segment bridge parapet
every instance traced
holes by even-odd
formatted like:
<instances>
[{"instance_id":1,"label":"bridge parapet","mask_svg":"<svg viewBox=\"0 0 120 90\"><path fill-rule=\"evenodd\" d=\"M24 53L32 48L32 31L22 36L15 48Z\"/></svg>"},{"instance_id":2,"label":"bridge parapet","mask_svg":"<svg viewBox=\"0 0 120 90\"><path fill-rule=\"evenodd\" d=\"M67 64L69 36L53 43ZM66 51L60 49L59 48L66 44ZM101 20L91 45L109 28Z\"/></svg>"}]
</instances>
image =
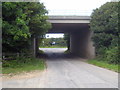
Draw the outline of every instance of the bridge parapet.
<instances>
[{"instance_id":1,"label":"bridge parapet","mask_svg":"<svg viewBox=\"0 0 120 90\"><path fill-rule=\"evenodd\" d=\"M55 20L53 19L58 20L90 20L91 19L90 16L48 16L49 18L49 20Z\"/></svg>"},{"instance_id":2,"label":"bridge parapet","mask_svg":"<svg viewBox=\"0 0 120 90\"><path fill-rule=\"evenodd\" d=\"M90 23L90 18L91 20L90 16L49 16L49 19L47 21L51 23Z\"/></svg>"}]
</instances>

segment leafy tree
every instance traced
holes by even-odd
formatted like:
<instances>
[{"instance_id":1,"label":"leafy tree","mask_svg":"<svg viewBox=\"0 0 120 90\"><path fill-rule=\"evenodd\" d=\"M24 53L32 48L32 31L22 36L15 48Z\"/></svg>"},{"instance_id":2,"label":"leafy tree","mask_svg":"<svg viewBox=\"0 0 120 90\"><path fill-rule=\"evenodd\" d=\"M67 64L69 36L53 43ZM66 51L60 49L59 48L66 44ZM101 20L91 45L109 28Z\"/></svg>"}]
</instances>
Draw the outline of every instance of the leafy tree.
<instances>
[{"instance_id":1,"label":"leafy tree","mask_svg":"<svg viewBox=\"0 0 120 90\"><path fill-rule=\"evenodd\" d=\"M95 42L96 52L96 53L102 57L104 57L109 63L113 62L111 63L116 63L120 62L120 60L116 57L118 57L118 50L117 52L118 46L118 36L119 38L118 27L118 2L107 2L107 3L103 5L99 8L95 9L91 16L90 28L94 31L93 41Z\"/></svg>"},{"instance_id":2,"label":"leafy tree","mask_svg":"<svg viewBox=\"0 0 120 90\"><path fill-rule=\"evenodd\" d=\"M105 4L98 9L94 10L93 14L92 12L90 27L91 25L91 31L92 29L95 33L93 39L95 43L95 45L97 49L101 47L109 47L112 43L114 46L118 46L117 37L118 39L118 2L109 2Z\"/></svg>"},{"instance_id":3,"label":"leafy tree","mask_svg":"<svg viewBox=\"0 0 120 90\"><path fill-rule=\"evenodd\" d=\"M22 7L26 4L24 3L18 3L14 2L14 3L9 2L6 2L2 3L2 18L3 16L2 21L2 34L3 40L2 44L3 48L3 52L12 51L19 51L19 49L20 49L27 44L29 43L26 43L28 39L30 36L29 28L27 24L29 21L26 19L27 15L23 13L25 12L24 11L25 7Z\"/></svg>"},{"instance_id":4,"label":"leafy tree","mask_svg":"<svg viewBox=\"0 0 120 90\"><path fill-rule=\"evenodd\" d=\"M48 13L47 10L46 10L44 5L37 2L33 2L35 3L29 3L28 5L27 12L30 12L28 14L28 18L30 18L29 27L30 27L30 31L32 35L38 36L42 34L44 35L51 26L50 23L46 22L46 19L48 19L48 17L44 15Z\"/></svg>"},{"instance_id":5,"label":"leafy tree","mask_svg":"<svg viewBox=\"0 0 120 90\"><path fill-rule=\"evenodd\" d=\"M3 10L2 17L3 17L2 22L2 29L3 43L2 41L3 48L3 52L13 51L16 52L20 52L25 49L29 50L28 49L29 47L27 46L30 46L31 38L32 36L36 36L35 37L43 35L51 26L47 21L46 23L47 15L46 17L47 11L42 3L36 2L3 2L2 5L2 12Z\"/></svg>"}]
</instances>

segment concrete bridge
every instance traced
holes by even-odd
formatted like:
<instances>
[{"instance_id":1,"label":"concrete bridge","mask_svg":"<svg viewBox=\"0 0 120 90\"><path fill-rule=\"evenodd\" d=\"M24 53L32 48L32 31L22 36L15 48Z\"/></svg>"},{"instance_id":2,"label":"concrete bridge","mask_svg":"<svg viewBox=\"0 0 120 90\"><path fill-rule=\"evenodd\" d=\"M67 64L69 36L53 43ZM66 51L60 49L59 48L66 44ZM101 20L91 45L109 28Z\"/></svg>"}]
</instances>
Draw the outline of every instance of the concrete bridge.
<instances>
[{"instance_id":1,"label":"concrete bridge","mask_svg":"<svg viewBox=\"0 0 120 90\"><path fill-rule=\"evenodd\" d=\"M49 16L49 18L50 19L46 20L52 24L52 29L48 31L50 32L47 33L68 33L70 36L70 52L74 54L81 56L79 57L88 58L93 58L95 55L95 51L93 46L93 42L91 40L92 32L89 28L90 18L89 16Z\"/></svg>"},{"instance_id":2,"label":"concrete bridge","mask_svg":"<svg viewBox=\"0 0 120 90\"><path fill-rule=\"evenodd\" d=\"M70 52L74 54L81 56L79 57L89 58L93 58L95 55L95 51L93 46L93 42L91 41L92 31L89 30L90 17L88 16L49 16L49 18L50 19L46 20L52 24L52 29L48 31L50 32L47 33L68 33L70 36Z\"/></svg>"}]
</instances>

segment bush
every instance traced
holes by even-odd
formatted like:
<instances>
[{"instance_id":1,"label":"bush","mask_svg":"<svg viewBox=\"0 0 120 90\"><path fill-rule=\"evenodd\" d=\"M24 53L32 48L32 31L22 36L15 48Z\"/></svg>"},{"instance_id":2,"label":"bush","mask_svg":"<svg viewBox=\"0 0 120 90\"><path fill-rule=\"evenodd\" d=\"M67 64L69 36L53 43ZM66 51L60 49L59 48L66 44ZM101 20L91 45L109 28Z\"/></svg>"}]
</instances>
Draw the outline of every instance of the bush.
<instances>
[{"instance_id":1,"label":"bush","mask_svg":"<svg viewBox=\"0 0 120 90\"><path fill-rule=\"evenodd\" d=\"M45 67L45 63L43 59L35 58L28 58L24 57L20 57L15 60L3 60L2 67L3 65L2 69L2 73L5 74L14 74L15 73L16 74L22 72L27 72L35 70L43 70Z\"/></svg>"},{"instance_id":2,"label":"bush","mask_svg":"<svg viewBox=\"0 0 120 90\"><path fill-rule=\"evenodd\" d=\"M106 60L109 62L107 63L119 64L120 63L119 54L118 47L113 47L109 49L106 51Z\"/></svg>"},{"instance_id":3,"label":"bush","mask_svg":"<svg viewBox=\"0 0 120 90\"><path fill-rule=\"evenodd\" d=\"M94 40L94 45L96 48L96 53L99 59L96 60L100 60L107 61L109 63L117 64L120 63L119 57L118 46L118 39L120 36L119 37L118 26L119 26L118 23L118 6L119 6L118 2L108 2L106 3L99 8L95 9L91 16L90 28L93 32L94 30L93 42Z\"/></svg>"},{"instance_id":4,"label":"bush","mask_svg":"<svg viewBox=\"0 0 120 90\"><path fill-rule=\"evenodd\" d=\"M19 56L20 57L16 57L16 59L12 60L2 60L2 66L5 67L9 67L13 68L16 67L20 67L24 65L25 64L30 64L35 62L33 61L37 60L33 57L31 57Z\"/></svg>"}]
</instances>

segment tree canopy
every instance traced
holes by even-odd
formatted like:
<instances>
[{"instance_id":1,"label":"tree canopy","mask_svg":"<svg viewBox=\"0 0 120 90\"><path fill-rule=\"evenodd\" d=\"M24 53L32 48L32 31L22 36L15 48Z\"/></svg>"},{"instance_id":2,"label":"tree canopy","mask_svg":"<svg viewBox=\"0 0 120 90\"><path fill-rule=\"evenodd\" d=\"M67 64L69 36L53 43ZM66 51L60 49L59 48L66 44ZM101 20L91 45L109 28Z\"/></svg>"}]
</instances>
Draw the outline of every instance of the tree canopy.
<instances>
[{"instance_id":1,"label":"tree canopy","mask_svg":"<svg viewBox=\"0 0 120 90\"><path fill-rule=\"evenodd\" d=\"M28 45L30 44L30 39L33 35L37 37L42 35L52 26L46 21L47 17L46 14L48 13L43 3L35 2L3 2L2 5L2 37L3 41L2 42L3 48L3 52L13 51L18 52L19 52L23 49L28 49Z\"/></svg>"},{"instance_id":2,"label":"tree canopy","mask_svg":"<svg viewBox=\"0 0 120 90\"><path fill-rule=\"evenodd\" d=\"M106 47L110 46L111 44L118 44L116 40L116 43L113 43L115 42L114 41L118 36L118 3L116 2L109 2L105 4L98 9L94 10L94 12L92 14L91 19L92 17L90 25L91 27L91 31L92 29L95 33L94 37L94 41L98 43L95 43L98 45L96 46L102 45ZM98 42L96 41L100 41Z\"/></svg>"},{"instance_id":3,"label":"tree canopy","mask_svg":"<svg viewBox=\"0 0 120 90\"><path fill-rule=\"evenodd\" d=\"M118 36L119 38L118 27L118 2L107 2L107 3L103 5L99 8L95 9L91 16L90 29L94 31L93 41L95 42L96 52L96 53L100 55L101 54L102 56L107 55L104 57L108 57L108 56L112 58L108 58L113 60L114 54L116 54L116 59L119 60L117 59L118 53Z\"/></svg>"}]
</instances>

